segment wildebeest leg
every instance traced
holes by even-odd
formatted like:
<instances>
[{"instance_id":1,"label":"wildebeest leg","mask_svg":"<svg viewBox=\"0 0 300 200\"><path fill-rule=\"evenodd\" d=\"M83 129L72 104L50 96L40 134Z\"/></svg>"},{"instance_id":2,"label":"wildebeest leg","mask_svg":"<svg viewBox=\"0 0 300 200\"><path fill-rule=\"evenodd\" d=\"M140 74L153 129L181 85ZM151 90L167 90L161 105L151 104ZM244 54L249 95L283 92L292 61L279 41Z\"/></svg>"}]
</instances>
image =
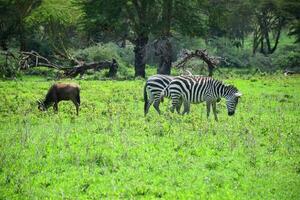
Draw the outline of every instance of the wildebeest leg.
<instances>
[{"instance_id":1,"label":"wildebeest leg","mask_svg":"<svg viewBox=\"0 0 300 200\"><path fill-rule=\"evenodd\" d=\"M189 114L190 110L190 105L189 100L188 102L185 98L183 102L184 106L184 110L182 114L183 116L186 112L186 114Z\"/></svg>"},{"instance_id":2,"label":"wildebeest leg","mask_svg":"<svg viewBox=\"0 0 300 200\"><path fill-rule=\"evenodd\" d=\"M79 114L79 105L78 104L74 106L76 106L76 113L78 117Z\"/></svg>"},{"instance_id":3,"label":"wildebeest leg","mask_svg":"<svg viewBox=\"0 0 300 200\"><path fill-rule=\"evenodd\" d=\"M212 107L214 115L216 121L218 121L217 114L216 106L216 102L213 102L212 105Z\"/></svg>"},{"instance_id":4,"label":"wildebeest leg","mask_svg":"<svg viewBox=\"0 0 300 200\"><path fill-rule=\"evenodd\" d=\"M209 118L210 112L210 108L211 102L207 101L206 103L207 111L207 118Z\"/></svg>"},{"instance_id":5,"label":"wildebeest leg","mask_svg":"<svg viewBox=\"0 0 300 200\"><path fill-rule=\"evenodd\" d=\"M74 104L76 108L76 113L78 116L79 112L79 107L80 105L76 100L72 99L72 101Z\"/></svg>"},{"instance_id":6,"label":"wildebeest leg","mask_svg":"<svg viewBox=\"0 0 300 200\"><path fill-rule=\"evenodd\" d=\"M155 100L153 105L156 110L160 115L161 113L159 107L160 101L159 100Z\"/></svg>"},{"instance_id":7,"label":"wildebeest leg","mask_svg":"<svg viewBox=\"0 0 300 200\"><path fill-rule=\"evenodd\" d=\"M58 110L58 103L59 102L55 101L53 106L54 112L56 112L57 114Z\"/></svg>"}]
</instances>

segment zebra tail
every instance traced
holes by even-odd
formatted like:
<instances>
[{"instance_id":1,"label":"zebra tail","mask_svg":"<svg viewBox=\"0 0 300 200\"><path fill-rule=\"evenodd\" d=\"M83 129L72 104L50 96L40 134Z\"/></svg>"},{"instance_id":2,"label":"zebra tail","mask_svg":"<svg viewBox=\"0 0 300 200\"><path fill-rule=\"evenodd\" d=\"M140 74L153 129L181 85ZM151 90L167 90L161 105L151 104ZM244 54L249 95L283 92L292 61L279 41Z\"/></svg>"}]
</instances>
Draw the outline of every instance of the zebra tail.
<instances>
[{"instance_id":1,"label":"zebra tail","mask_svg":"<svg viewBox=\"0 0 300 200\"><path fill-rule=\"evenodd\" d=\"M164 97L166 94L166 89L164 89L161 93L159 99L160 102L164 102Z\"/></svg>"},{"instance_id":2,"label":"zebra tail","mask_svg":"<svg viewBox=\"0 0 300 200\"><path fill-rule=\"evenodd\" d=\"M147 82L144 87L144 113L146 114L148 103L147 88Z\"/></svg>"}]
</instances>

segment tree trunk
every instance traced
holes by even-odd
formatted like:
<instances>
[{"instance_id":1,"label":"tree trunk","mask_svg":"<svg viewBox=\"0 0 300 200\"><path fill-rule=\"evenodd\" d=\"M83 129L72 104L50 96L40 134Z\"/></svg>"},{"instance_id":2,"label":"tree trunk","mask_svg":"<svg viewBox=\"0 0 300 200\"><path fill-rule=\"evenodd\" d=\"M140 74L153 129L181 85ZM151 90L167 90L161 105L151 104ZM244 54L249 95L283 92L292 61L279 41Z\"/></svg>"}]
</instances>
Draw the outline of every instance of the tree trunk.
<instances>
[{"instance_id":1,"label":"tree trunk","mask_svg":"<svg viewBox=\"0 0 300 200\"><path fill-rule=\"evenodd\" d=\"M26 51L27 49L26 40L25 29L22 23L22 21L20 25L19 39L20 47L20 51Z\"/></svg>"},{"instance_id":2,"label":"tree trunk","mask_svg":"<svg viewBox=\"0 0 300 200\"><path fill-rule=\"evenodd\" d=\"M4 39L2 39L0 43L1 48L2 50L7 51L8 50L7 41Z\"/></svg>"},{"instance_id":3,"label":"tree trunk","mask_svg":"<svg viewBox=\"0 0 300 200\"><path fill-rule=\"evenodd\" d=\"M214 66L213 66L209 64L208 65L208 76L210 77L214 76L213 75Z\"/></svg>"},{"instance_id":4,"label":"tree trunk","mask_svg":"<svg viewBox=\"0 0 300 200\"><path fill-rule=\"evenodd\" d=\"M145 73L146 55L146 46L148 42L148 36L140 35L136 38L134 51L135 55L135 77L139 77L138 76L145 78Z\"/></svg>"},{"instance_id":5,"label":"tree trunk","mask_svg":"<svg viewBox=\"0 0 300 200\"><path fill-rule=\"evenodd\" d=\"M170 75L171 71L172 61L172 47L171 43L169 39L165 37L162 38L158 40L160 41L157 42L156 49L157 54L160 58L160 59L157 71L158 74L163 74Z\"/></svg>"},{"instance_id":6,"label":"tree trunk","mask_svg":"<svg viewBox=\"0 0 300 200\"><path fill-rule=\"evenodd\" d=\"M270 54L274 53L278 45L279 40L281 31L281 29L279 29L276 36L275 41L275 43L272 49L268 50L270 51Z\"/></svg>"},{"instance_id":7,"label":"tree trunk","mask_svg":"<svg viewBox=\"0 0 300 200\"><path fill-rule=\"evenodd\" d=\"M162 37L159 39L156 51L158 55L159 57L160 55L160 60L157 71L158 74L165 74L169 75L171 73L172 59L172 45L169 39L170 37L171 23L173 8L173 0L165 0L163 1L162 22Z\"/></svg>"}]
</instances>

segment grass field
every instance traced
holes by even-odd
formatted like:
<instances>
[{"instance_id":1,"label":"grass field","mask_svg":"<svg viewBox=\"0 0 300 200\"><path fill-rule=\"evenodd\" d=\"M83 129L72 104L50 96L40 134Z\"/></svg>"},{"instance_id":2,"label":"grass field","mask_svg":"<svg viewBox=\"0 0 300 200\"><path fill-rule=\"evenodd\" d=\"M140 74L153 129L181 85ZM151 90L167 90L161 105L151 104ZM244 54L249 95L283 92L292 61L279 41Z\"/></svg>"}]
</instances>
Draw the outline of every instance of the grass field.
<instances>
[{"instance_id":1,"label":"grass field","mask_svg":"<svg viewBox=\"0 0 300 200\"><path fill-rule=\"evenodd\" d=\"M207 121L205 104L192 105L190 115L182 116L168 112L168 100L161 107L164 113L159 116L152 107L147 117L143 117L143 88L144 80L120 81L75 81L81 85L81 109L79 117L75 116L75 108L71 102L62 102L59 106L59 114L54 114L52 108L47 112L38 111L35 100L44 96L52 82L33 79L0 82L0 199L103 199L127 198L200 199L300 199L300 77L265 76L240 79L235 78L224 82L235 84L243 94L234 117L228 117L224 100L218 105L219 122L214 121L213 116Z\"/></svg>"}]
</instances>

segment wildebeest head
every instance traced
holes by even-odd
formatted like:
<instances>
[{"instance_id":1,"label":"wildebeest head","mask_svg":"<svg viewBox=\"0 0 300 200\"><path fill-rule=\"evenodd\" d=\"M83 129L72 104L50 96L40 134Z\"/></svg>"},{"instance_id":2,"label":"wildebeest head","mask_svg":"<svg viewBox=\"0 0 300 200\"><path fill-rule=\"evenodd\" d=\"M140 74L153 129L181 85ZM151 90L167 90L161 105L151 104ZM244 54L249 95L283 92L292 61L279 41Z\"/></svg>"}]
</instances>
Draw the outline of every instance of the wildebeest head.
<instances>
[{"instance_id":1,"label":"wildebeest head","mask_svg":"<svg viewBox=\"0 0 300 200\"><path fill-rule=\"evenodd\" d=\"M40 111L46 111L47 109L47 108L42 100L37 100L38 108Z\"/></svg>"}]
</instances>

